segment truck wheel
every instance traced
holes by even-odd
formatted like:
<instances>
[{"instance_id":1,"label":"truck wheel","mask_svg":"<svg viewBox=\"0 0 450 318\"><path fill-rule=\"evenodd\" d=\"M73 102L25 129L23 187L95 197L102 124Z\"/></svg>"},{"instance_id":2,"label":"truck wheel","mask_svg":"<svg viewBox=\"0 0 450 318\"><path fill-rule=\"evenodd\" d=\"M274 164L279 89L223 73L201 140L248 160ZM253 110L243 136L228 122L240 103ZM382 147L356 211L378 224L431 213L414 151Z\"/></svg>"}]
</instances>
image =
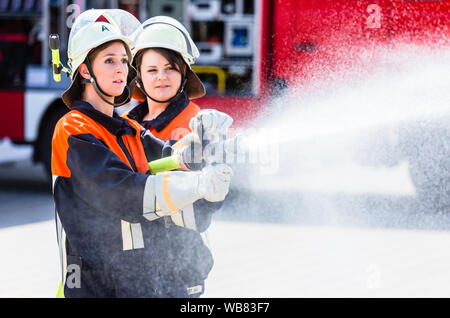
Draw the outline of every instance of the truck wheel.
<instances>
[{"instance_id":1,"label":"truck wheel","mask_svg":"<svg viewBox=\"0 0 450 318\"><path fill-rule=\"evenodd\" d=\"M38 158L37 160L43 163L46 175L47 175L48 181L52 181L51 163L52 143L52 139L55 126L58 121L62 116L68 112L68 109L64 106L57 106L47 114L43 119L40 130L38 142L37 144Z\"/></svg>"}]
</instances>

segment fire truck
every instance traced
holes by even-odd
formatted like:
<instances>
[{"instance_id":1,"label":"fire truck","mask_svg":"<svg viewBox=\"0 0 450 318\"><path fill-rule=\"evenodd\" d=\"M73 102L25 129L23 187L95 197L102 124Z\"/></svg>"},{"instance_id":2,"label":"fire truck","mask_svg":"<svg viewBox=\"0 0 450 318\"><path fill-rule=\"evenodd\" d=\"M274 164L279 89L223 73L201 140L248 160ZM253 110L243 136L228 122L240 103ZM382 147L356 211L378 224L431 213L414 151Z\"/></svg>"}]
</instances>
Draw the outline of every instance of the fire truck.
<instances>
[{"instance_id":1,"label":"fire truck","mask_svg":"<svg viewBox=\"0 0 450 318\"><path fill-rule=\"evenodd\" d=\"M371 60L362 61L358 56L361 51L381 46L391 46L404 43L427 46L439 46L446 45L450 36L450 0L234 0L11 0L0 0L0 96L2 116L0 116L0 137L18 147L31 147L34 162L43 162L48 171L50 165L51 137L55 123L67 111L60 97L62 92L70 83L66 77L59 84L52 81L48 42L49 33L60 34L62 61L65 65L67 38L74 20L80 12L90 8L120 8L131 12L141 21L155 15L167 15L178 19L187 27L199 49L201 55L193 68L205 84L207 95L195 101L202 107L215 108L233 116L236 126L246 126L270 100L272 95L293 88L300 89L319 76L324 77L348 64L362 63L371 64ZM0 163L5 154L0 152Z\"/></svg>"}]
</instances>

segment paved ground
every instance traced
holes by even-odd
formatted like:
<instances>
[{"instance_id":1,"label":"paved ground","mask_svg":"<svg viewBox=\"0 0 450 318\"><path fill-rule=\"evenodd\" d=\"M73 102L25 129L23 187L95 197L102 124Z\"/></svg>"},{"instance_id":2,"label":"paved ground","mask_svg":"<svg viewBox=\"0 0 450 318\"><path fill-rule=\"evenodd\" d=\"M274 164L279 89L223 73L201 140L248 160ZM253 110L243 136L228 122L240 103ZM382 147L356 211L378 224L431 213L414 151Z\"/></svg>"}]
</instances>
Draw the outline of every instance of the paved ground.
<instances>
[{"instance_id":1,"label":"paved ground","mask_svg":"<svg viewBox=\"0 0 450 318\"><path fill-rule=\"evenodd\" d=\"M447 248L450 238L449 232L413 231L385 229L358 229L354 228L255 224L246 224L234 222L215 222L212 230L216 254L216 264L208 282L207 296L214 297L450 297L450 275L448 271L450 263L450 256Z\"/></svg>"},{"instance_id":2,"label":"paved ground","mask_svg":"<svg viewBox=\"0 0 450 318\"><path fill-rule=\"evenodd\" d=\"M281 206L269 196L257 196L253 194L238 194L231 192L229 201L216 216L209 232L209 236L215 258L215 264L207 283L205 297L450 297L450 252L448 248L450 241L450 220L443 211L422 211L413 196L398 196L300 192L295 198L290 194L286 194L291 204ZM15 166L0 168L0 250L2 261L0 265L0 297L54 297L59 281L59 260L53 216L53 201L41 169L25 162Z\"/></svg>"}]
</instances>

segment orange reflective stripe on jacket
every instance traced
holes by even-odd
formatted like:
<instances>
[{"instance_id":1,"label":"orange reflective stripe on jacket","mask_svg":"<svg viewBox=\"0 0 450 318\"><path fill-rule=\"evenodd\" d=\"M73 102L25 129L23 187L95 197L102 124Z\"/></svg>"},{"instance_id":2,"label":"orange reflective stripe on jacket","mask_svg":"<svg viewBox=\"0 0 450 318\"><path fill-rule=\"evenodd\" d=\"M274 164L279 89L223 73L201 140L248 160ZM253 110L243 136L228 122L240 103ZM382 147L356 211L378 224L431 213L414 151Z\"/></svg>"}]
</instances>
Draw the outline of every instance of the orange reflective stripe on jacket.
<instances>
[{"instance_id":1,"label":"orange reflective stripe on jacket","mask_svg":"<svg viewBox=\"0 0 450 318\"><path fill-rule=\"evenodd\" d=\"M118 144L116 136L112 134L104 127L89 117L77 110L72 110L63 117L58 123L55 129L58 133L53 136L52 145L53 149L57 149L57 151L53 151L52 160L52 174L58 176L70 177L71 173L67 166L67 160L68 140L69 136L73 135L90 134L101 141L125 163L134 170L125 153ZM146 173L148 170L148 165L140 138L140 134L141 126L136 122L127 118L128 123L136 130L135 136L129 135L122 136L125 145L133 159L137 172Z\"/></svg>"}]
</instances>

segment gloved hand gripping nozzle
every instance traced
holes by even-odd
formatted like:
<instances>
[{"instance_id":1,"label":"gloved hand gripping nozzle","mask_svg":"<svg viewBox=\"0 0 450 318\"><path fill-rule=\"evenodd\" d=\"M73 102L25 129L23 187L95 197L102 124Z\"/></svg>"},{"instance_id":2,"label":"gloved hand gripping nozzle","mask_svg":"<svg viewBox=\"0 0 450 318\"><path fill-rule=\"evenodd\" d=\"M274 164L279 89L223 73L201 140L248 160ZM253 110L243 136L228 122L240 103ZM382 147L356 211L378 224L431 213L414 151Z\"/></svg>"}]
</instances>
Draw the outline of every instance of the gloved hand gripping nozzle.
<instances>
[{"instance_id":1,"label":"gloved hand gripping nozzle","mask_svg":"<svg viewBox=\"0 0 450 318\"><path fill-rule=\"evenodd\" d=\"M238 148L238 141L242 138L239 136L227 139L226 135L228 128L232 123L232 119L228 115L212 110L203 110L191 121L190 126L192 132L181 139L172 146L173 151L171 156L150 162L149 165L152 175L164 171L178 169L195 171L203 169L208 164L224 163L227 164L235 162L233 159L237 152Z\"/></svg>"}]
</instances>

